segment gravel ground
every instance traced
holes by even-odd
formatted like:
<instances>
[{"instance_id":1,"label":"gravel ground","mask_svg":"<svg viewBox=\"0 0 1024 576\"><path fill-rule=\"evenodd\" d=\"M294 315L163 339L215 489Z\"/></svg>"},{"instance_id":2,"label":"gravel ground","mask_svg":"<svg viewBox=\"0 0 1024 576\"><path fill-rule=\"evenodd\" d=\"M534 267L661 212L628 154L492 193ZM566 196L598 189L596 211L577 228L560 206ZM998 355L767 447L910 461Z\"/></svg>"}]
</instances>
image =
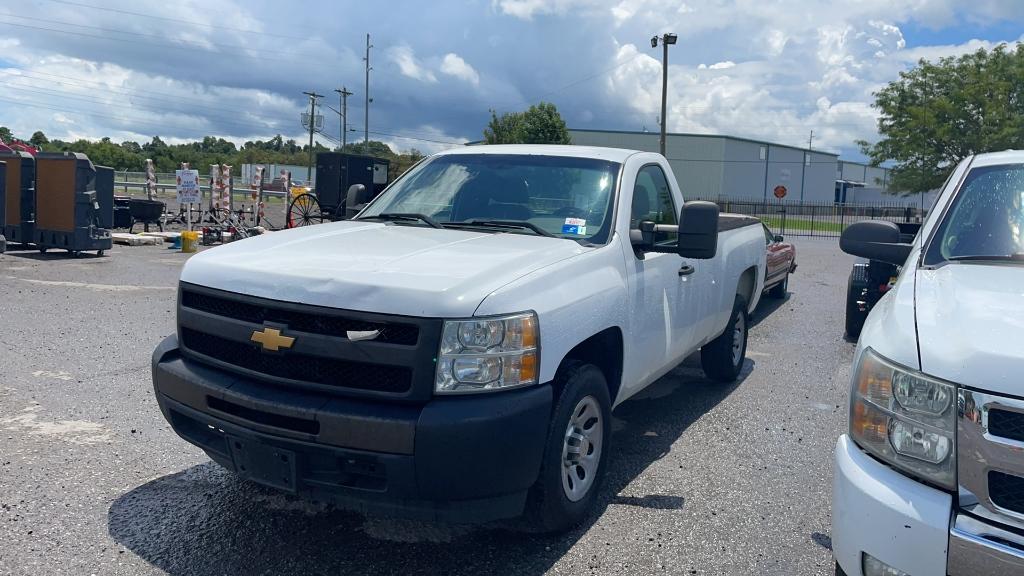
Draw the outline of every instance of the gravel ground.
<instances>
[{"instance_id":1,"label":"gravel ground","mask_svg":"<svg viewBox=\"0 0 1024 576\"><path fill-rule=\"evenodd\" d=\"M12 251L0 256L0 528L0 574L514 574L830 574L830 491L833 445L846 425L846 387L853 346L842 338L843 295L851 258L839 253L836 240L797 240L799 266L786 301L765 300L754 319L744 377L728 388L706 381L692 359L616 410L608 474L596 512L578 529L559 537L527 536L502 525L460 526L364 517L281 495L237 480L176 436L161 417L151 390L149 356L158 341L174 330L175 281L186 255L159 247L117 247L102 258Z\"/></svg>"}]
</instances>

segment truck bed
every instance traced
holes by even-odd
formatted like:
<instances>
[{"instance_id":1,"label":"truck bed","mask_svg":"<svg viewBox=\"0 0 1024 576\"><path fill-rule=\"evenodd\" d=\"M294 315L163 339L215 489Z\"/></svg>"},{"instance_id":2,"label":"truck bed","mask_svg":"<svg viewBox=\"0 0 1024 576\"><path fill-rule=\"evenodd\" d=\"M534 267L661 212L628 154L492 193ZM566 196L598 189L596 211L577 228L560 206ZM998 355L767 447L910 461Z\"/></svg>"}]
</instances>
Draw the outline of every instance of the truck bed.
<instances>
[{"instance_id":1,"label":"truck bed","mask_svg":"<svg viewBox=\"0 0 1024 576\"><path fill-rule=\"evenodd\" d=\"M738 214L724 213L719 215L718 228L719 233L753 225L758 225L762 222L755 217Z\"/></svg>"}]
</instances>

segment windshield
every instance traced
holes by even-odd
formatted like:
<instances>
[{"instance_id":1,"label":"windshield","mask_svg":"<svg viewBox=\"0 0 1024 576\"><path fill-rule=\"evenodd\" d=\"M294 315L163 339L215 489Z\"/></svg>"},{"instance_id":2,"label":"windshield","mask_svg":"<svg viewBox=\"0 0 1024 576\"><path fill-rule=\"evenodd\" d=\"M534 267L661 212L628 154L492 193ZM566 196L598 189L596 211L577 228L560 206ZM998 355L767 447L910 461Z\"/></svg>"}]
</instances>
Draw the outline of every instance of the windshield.
<instances>
[{"instance_id":1,"label":"windshield","mask_svg":"<svg viewBox=\"0 0 1024 576\"><path fill-rule=\"evenodd\" d=\"M928 251L926 263L933 264L947 260L1018 260L1024 252L1024 164L979 167L970 171L937 230Z\"/></svg>"},{"instance_id":2,"label":"windshield","mask_svg":"<svg viewBox=\"0 0 1024 576\"><path fill-rule=\"evenodd\" d=\"M419 165L393 185L360 215L360 219L395 214L425 216L444 227L473 227L473 223L492 223L489 231L533 234L538 232L598 244L606 242L610 236L613 193L620 167L618 163L586 158L509 154L455 154L439 156ZM494 221L528 223L520 227L495 227ZM422 222L404 219L402 224L427 225Z\"/></svg>"}]
</instances>

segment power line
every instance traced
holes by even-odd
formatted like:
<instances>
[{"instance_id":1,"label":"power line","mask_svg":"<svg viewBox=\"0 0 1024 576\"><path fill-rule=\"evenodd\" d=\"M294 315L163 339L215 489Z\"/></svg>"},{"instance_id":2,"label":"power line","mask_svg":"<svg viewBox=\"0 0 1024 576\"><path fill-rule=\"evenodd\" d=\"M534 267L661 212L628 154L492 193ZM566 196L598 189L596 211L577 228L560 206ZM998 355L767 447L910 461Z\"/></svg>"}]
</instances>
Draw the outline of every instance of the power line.
<instances>
[{"instance_id":1,"label":"power line","mask_svg":"<svg viewBox=\"0 0 1024 576\"><path fill-rule=\"evenodd\" d=\"M134 44L138 44L138 40L97 35L54 28L43 27L4 21L0 21L0 24L36 30L60 33L109 41L125 42ZM158 43L148 42L152 46L157 46L196 50L209 54L211 51L200 46L170 42L162 42ZM252 52L263 52L273 54L284 54L279 51L259 49L240 45L228 45L208 43L212 46L235 48ZM295 62L287 59L260 56L261 60L266 60L284 62ZM287 53L292 55L312 57L312 54ZM247 57L252 55L237 53L231 55ZM323 57L322 54L315 57Z\"/></svg>"},{"instance_id":2,"label":"power line","mask_svg":"<svg viewBox=\"0 0 1024 576\"><path fill-rule=\"evenodd\" d=\"M308 40L308 37L291 36L256 30L240 28L174 18L136 12L125 10L94 5L66 0L49 0L47 1L63 4L116 13L185 24L213 28L220 30L229 30L247 33L253 33L268 36L298 40Z\"/></svg>"},{"instance_id":3,"label":"power line","mask_svg":"<svg viewBox=\"0 0 1024 576\"><path fill-rule=\"evenodd\" d=\"M211 118L207 115L193 113L187 110L159 108L153 105L139 105L132 103L127 103L128 107L134 110L154 112L168 114L176 114L198 118L211 122L249 128L254 124L264 124L268 128L276 127L277 124L288 123L286 119L276 118L261 118L251 123L237 120L231 120L218 117ZM17 90L48 96L58 96L62 98L82 101L94 104L107 105L114 105L111 102L86 96L69 94L43 89L36 89L13 84L8 84L0 87L0 92L5 87ZM77 112L80 110L67 110L73 112Z\"/></svg>"}]
</instances>

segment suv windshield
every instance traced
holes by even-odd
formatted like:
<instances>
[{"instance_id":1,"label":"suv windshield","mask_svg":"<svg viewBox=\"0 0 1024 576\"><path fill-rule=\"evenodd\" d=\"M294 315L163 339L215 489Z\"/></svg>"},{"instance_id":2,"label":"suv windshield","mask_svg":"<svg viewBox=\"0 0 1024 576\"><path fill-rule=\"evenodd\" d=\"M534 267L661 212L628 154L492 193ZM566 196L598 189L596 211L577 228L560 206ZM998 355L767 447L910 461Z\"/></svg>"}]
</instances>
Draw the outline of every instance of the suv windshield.
<instances>
[{"instance_id":1,"label":"suv windshield","mask_svg":"<svg viewBox=\"0 0 1024 576\"><path fill-rule=\"evenodd\" d=\"M1024 258L1024 164L979 167L970 171L935 234L928 250L926 264L933 265L943 261L974 260L1018 261Z\"/></svg>"},{"instance_id":2,"label":"suv windshield","mask_svg":"<svg viewBox=\"0 0 1024 576\"><path fill-rule=\"evenodd\" d=\"M444 227L471 228L499 232L550 235L599 244L605 243L610 236L613 193L620 167L618 163L586 158L509 154L454 154L438 156L419 165L399 180L360 215L360 219L398 215L425 216ZM406 218L402 223L414 223ZM515 226L502 223L520 223Z\"/></svg>"}]
</instances>

